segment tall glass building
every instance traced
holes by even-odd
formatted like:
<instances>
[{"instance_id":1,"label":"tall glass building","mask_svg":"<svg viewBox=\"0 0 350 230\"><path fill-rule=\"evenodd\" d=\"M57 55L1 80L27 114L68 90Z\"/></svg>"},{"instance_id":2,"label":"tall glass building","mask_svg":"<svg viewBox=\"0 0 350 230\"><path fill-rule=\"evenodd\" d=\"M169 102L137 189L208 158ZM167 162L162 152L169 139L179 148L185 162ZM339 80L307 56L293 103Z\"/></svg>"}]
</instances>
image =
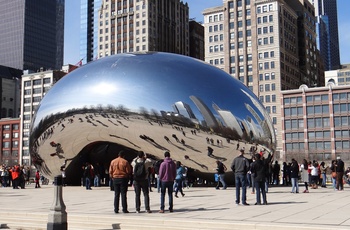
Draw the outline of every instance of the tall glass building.
<instances>
[{"instance_id":1,"label":"tall glass building","mask_svg":"<svg viewBox=\"0 0 350 230\"><path fill-rule=\"evenodd\" d=\"M340 67L339 42L338 31L337 8L337 0L312 0L312 3L315 7L315 15L317 18L317 35L318 33L317 41L318 49L320 50L320 54L323 59L324 63L325 70L334 70Z\"/></svg>"},{"instance_id":2,"label":"tall glass building","mask_svg":"<svg viewBox=\"0 0 350 230\"><path fill-rule=\"evenodd\" d=\"M97 58L97 54L98 50L97 51L98 41L98 20L99 16L98 12L102 4L102 0L81 0L80 19L80 26L81 24L80 33L80 56L81 64L85 64Z\"/></svg>"},{"instance_id":3,"label":"tall glass building","mask_svg":"<svg viewBox=\"0 0 350 230\"><path fill-rule=\"evenodd\" d=\"M0 65L23 70L29 70L36 71L40 69L60 69L63 64L64 25L64 12L65 0L0 0L0 13L1 17L0 22Z\"/></svg>"}]
</instances>

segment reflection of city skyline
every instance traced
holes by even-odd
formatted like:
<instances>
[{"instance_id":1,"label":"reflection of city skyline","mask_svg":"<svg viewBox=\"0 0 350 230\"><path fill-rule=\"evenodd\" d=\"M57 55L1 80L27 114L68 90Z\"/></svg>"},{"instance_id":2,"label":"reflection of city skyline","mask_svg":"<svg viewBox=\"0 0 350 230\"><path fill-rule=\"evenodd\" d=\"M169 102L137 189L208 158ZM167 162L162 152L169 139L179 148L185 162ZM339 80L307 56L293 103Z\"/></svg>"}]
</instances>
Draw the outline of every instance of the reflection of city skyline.
<instances>
[{"instance_id":1,"label":"reflection of city skyline","mask_svg":"<svg viewBox=\"0 0 350 230\"><path fill-rule=\"evenodd\" d=\"M241 122L231 111L227 110L223 110L218 107L214 102L212 106L219 115L224 123L225 126L230 128L236 131L241 137L243 134L243 130L240 124Z\"/></svg>"},{"instance_id":2,"label":"reflection of city skyline","mask_svg":"<svg viewBox=\"0 0 350 230\"><path fill-rule=\"evenodd\" d=\"M245 103L246 108L248 109L257 120L259 123L259 124L263 130L263 133L271 135L267 138L270 138L271 143L275 143L276 141L276 137L274 129L270 116L266 111L262 104L248 93L245 90L241 89L241 90L251 101L259 111L264 119L261 119L257 112L254 110L252 106L251 106L247 103Z\"/></svg>"},{"instance_id":3,"label":"reflection of city skyline","mask_svg":"<svg viewBox=\"0 0 350 230\"><path fill-rule=\"evenodd\" d=\"M202 115L207 127L213 128L218 127L219 127L219 125L214 115L210 110L209 108L199 97L191 95L190 98L196 106L201 114Z\"/></svg>"}]
</instances>

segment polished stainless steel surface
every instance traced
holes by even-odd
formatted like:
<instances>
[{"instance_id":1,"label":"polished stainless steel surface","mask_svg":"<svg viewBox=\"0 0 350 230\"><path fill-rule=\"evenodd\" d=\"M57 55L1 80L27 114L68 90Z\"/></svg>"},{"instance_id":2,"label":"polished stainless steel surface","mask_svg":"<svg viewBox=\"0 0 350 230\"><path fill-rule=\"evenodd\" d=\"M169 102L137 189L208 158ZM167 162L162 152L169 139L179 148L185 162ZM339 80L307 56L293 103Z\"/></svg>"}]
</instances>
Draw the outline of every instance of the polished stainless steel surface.
<instances>
[{"instance_id":1,"label":"polished stainless steel surface","mask_svg":"<svg viewBox=\"0 0 350 230\"><path fill-rule=\"evenodd\" d=\"M136 151L142 150L154 158L163 158L164 151L169 150L173 159L178 160L195 172L213 174L217 159L225 161L228 167L237 153L237 142L242 147L256 146L258 150L262 148L273 152L275 144L274 128L268 114L257 98L246 86L223 71L206 63L193 58L175 54L155 52L156 53L135 53L114 55L92 62L73 71L57 82L44 97L34 117L30 137L31 156L35 165L47 176L51 178L59 174L64 167L68 177L81 173L81 165L85 162L101 163L108 167L109 161L114 158L120 149L127 149L130 154L129 158L134 157ZM209 145L213 150L213 155L208 156L207 151Z\"/></svg>"}]
</instances>

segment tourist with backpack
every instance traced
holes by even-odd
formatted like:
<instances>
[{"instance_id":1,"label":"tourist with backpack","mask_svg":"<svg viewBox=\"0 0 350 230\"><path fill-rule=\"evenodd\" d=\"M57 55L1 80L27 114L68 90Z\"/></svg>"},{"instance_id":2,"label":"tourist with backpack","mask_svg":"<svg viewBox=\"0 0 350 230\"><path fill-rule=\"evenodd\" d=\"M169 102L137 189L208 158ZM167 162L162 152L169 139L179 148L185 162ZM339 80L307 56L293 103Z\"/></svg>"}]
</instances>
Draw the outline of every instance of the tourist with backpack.
<instances>
[{"instance_id":1,"label":"tourist with backpack","mask_svg":"<svg viewBox=\"0 0 350 230\"><path fill-rule=\"evenodd\" d=\"M147 213L151 213L150 206L149 191L149 184L148 180L149 168L153 166L153 162L151 159L147 158L146 154L142 151L138 151L138 157L137 157L133 160L131 164L133 168L133 183L134 187L135 195L136 213L140 213L141 199L141 189L144 196L144 198L145 208Z\"/></svg>"}]
</instances>

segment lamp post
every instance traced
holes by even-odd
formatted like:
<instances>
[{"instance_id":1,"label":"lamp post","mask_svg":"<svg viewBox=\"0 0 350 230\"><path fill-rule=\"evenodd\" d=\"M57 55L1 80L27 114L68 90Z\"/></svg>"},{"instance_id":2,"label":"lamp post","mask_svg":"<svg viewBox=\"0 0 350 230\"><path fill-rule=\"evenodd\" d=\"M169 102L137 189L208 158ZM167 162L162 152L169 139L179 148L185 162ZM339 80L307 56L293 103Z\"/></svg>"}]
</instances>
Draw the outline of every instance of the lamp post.
<instances>
[{"instance_id":1,"label":"lamp post","mask_svg":"<svg viewBox=\"0 0 350 230\"><path fill-rule=\"evenodd\" d=\"M66 207L63 201L62 190L63 183L63 179L62 175L61 175L54 177L54 183L55 187L54 194L54 200L52 205L50 209L50 212L48 217L47 230L66 230L68 229L67 218Z\"/></svg>"}]
</instances>

